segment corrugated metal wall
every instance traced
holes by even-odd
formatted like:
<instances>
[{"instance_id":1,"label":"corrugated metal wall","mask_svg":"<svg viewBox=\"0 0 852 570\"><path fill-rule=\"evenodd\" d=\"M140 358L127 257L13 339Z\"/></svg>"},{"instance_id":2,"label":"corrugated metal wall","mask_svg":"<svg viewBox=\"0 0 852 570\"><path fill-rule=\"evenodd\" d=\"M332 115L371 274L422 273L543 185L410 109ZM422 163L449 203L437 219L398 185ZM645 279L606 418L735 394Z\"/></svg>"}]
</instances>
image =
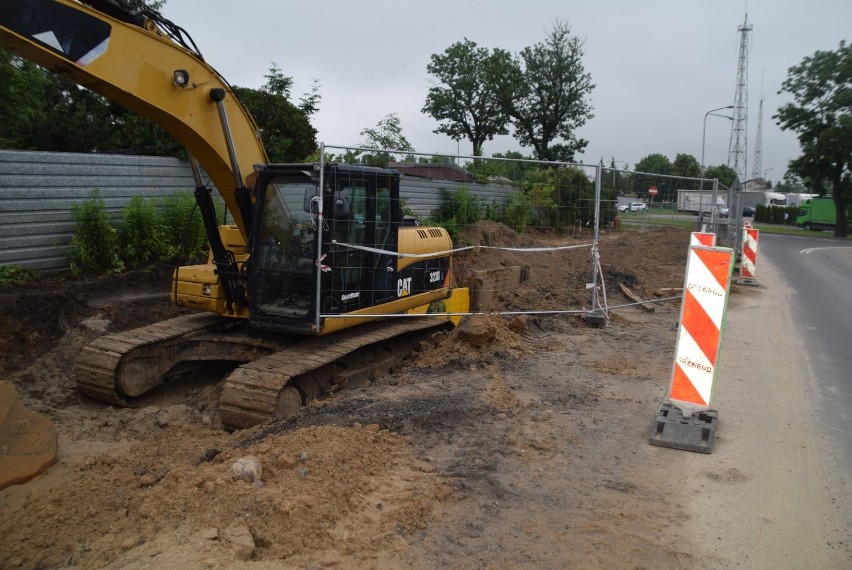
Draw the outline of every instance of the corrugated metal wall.
<instances>
[{"instance_id":1,"label":"corrugated metal wall","mask_svg":"<svg viewBox=\"0 0 852 570\"><path fill-rule=\"evenodd\" d=\"M0 150L0 265L15 265L34 269L55 270L68 268L67 258L73 224L71 206L91 198L93 189L97 189L111 215L117 220L132 196L155 197L167 196L179 191L192 191L195 186L188 163L174 158L137 156L15 151Z\"/></svg>"},{"instance_id":2,"label":"corrugated metal wall","mask_svg":"<svg viewBox=\"0 0 852 570\"><path fill-rule=\"evenodd\" d=\"M469 182L460 182L444 180L434 180L412 177L402 177L400 185L400 194L405 203L405 207L412 210L420 217L429 217L441 204L441 192L442 188L454 193L462 187L466 187L472 195L480 198L482 205L486 206L495 203L502 208L505 204L507 195L514 189L508 185L486 185Z\"/></svg>"},{"instance_id":3,"label":"corrugated metal wall","mask_svg":"<svg viewBox=\"0 0 852 570\"><path fill-rule=\"evenodd\" d=\"M41 270L63 270L68 268L67 255L73 227L71 206L91 198L93 189L97 189L113 219L117 220L132 196L155 197L167 196L179 191L192 191L195 185L188 162L173 158L137 156L17 151L0 150L0 265L12 265ZM407 207L421 217L428 217L440 205L442 188L455 192L463 185L486 204L496 203L502 207L511 187L503 185L482 185L474 183L402 177L401 194Z\"/></svg>"}]
</instances>

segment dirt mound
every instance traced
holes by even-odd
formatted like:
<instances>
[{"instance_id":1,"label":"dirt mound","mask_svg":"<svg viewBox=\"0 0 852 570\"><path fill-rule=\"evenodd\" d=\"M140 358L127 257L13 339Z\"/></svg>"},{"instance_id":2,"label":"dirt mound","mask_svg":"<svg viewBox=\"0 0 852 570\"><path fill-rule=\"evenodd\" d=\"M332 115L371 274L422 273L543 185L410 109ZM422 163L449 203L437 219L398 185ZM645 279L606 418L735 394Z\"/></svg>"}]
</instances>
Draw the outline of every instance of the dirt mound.
<instances>
[{"instance_id":1,"label":"dirt mound","mask_svg":"<svg viewBox=\"0 0 852 570\"><path fill-rule=\"evenodd\" d=\"M18 511L2 523L5 547L0 555L0 567L26 567L81 564L89 568L144 562L150 566L171 567L182 558L202 550L206 558L223 560L286 559L292 564L333 564L343 556L365 563L373 559L375 550L399 547L397 531L412 532L423 527L431 517L433 506L447 495L447 489L428 465L414 459L404 438L379 429L378 425L346 427L313 427L266 438L263 442L240 449L236 444L244 435L229 435L195 426L172 427L121 454L92 456L68 469L62 486L28 497ZM243 456L255 456L262 467L260 480L252 483L232 478L230 466Z\"/></svg>"},{"instance_id":2,"label":"dirt mound","mask_svg":"<svg viewBox=\"0 0 852 570\"><path fill-rule=\"evenodd\" d=\"M516 266L526 267L529 279L514 290L500 292L495 297L496 301L487 308L491 311L555 311L591 309L591 293L587 286L592 279L592 234L580 238L538 231L521 234L502 224L494 222L480 222L469 227L461 235L461 241L491 247L460 252L454 259L455 280L459 284L470 283L475 271ZM600 265L604 286L601 297L609 295L615 305L625 302L618 285L623 284L646 299L671 296L682 285L689 233L677 228L662 227L657 229L616 233L602 232L599 238ZM545 251L508 251L500 248L539 248ZM566 250L545 250L549 248L567 246L577 248Z\"/></svg>"},{"instance_id":3,"label":"dirt mound","mask_svg":"<svg viewBox=\"0 0 852 570\"><path fill-rule=\"evenodd\" d=\"M99 313L110 319L110 330L123 330L159 320L170 315L180 314L181 310L169 304L168 298L171 269L165 266L157 266L146 269L130 271L122 274L82 280L73 280L69 274L39 274L35 281L22 286L13 285L0 287L0 300L7 316L0 324L0 374L8 374L21 368L55 347L66 333L76 328L81 321Z\"/></svg>"}]
</instances>

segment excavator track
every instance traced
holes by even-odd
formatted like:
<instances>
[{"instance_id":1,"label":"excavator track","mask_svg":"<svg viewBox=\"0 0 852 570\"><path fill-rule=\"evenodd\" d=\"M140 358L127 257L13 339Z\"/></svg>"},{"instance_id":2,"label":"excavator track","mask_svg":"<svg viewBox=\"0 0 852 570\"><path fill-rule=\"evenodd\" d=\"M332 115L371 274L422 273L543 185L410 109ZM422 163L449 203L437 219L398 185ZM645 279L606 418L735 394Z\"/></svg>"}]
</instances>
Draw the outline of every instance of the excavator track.
<instances>
[{"instance_id":1,"label":"excavator track","mask_svg":"<svg viewBox=\"0 0 852 570\"><path fill-rule=\"evenodd\" d=\"M278 347L260 343L253 339L242 339L234 329L242 324L238 322L212 313L193 313L124 332L104 335L83 348L76 363L74 374L79 391L84 395L103 402L119 406L128 405L128 398L139 396L162 383L165 375L181 362L201 362L215 360L235 360L244 362L272 352Z\"/></svg>"},{"instance_id":2,"label":"excavator track","mask_svg":"<svg viewBox=\"0 0 852 570\"><path fill-rule=\"evenodd\" d=\"M225 379L219 407L222 423L229 428L246 428L275 417L288 416L319 395L333 391L351 379L365 380L377 371L385 372L402 361L402 352L367 354L367 364L345 363L345 359L362 349L393 338L400 339L418 332L448 324L446 320L435 318L411 318L370 323L325 336L313 337L261 334L246 329L240 322L213 314L198 313L183 316L125 332L106 335L95 340L82 350L75 367L75 376L80 392L94 399L118 406L130 405L133 399L165 382L165 378L211 361L227 361L243 363ZM342 359L344 363L339 369L332 368Z\"/></svg>"},{"instance_id":3,"label":"excavator track","mask_svg":"<svg viewBox=\"0 0 852 570\"><path fill-rule=\"evenodd\" d=\"M372 358L369 366L339 374L323 368L363 348L394 338L444 325L448 321L429 318L412 318L371 323L326 336L314 337L283 350L241 366L231 373L226 380L220 400L219 412L224 425L231 428L247 428L275 417L286 417L308 402L316 393L332 391L350 378L369 374L374 370L387 371L395 361L392 357L387 360ZM297 385L296 381L318 371L322 374Z\"/></svg>"}]
</instances>

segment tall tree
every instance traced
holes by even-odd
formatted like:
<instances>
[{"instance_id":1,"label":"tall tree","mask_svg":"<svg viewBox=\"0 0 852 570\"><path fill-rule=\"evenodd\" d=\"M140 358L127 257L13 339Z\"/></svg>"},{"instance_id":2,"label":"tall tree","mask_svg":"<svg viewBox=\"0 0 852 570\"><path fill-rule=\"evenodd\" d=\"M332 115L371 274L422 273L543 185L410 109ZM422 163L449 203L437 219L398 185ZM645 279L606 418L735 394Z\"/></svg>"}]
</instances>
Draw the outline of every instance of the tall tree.
<instances>
[{"instance_id":1,"label":"tall tree","mask_svg":"<svg viewBox=\"0 0 852 570\"><path fill-rule=\"evenodd\" d=\"M697 159L692 155L684 153L678 153L672 165L672 174L678 176L694 178L699 178L701 173L701 166Z\"/></svg>"},{"instance_id":2,"label":"tall tree","mask_svg":"<svg viewBox=\"0 0 852 570\"><path fill-rule=\"evenodd\" d=\"M21 59L6 51L0 49L0 100L6 101L7 105L0 105L0 148L69 152L115 152L167 156L182 156L184 148L157 124L73 83ZM292 104L287 98L292 79L284 77L273 64L264 87L258 90L234 87L235 95L254 117L271 160L279 162L294 162L302 160L316 149L316 131L310 124L307 111ZM315 90L312 106L316 107L319 97Z\"/></svg>"},{"instance_id":3,"label":"tall tree","mask_svg":"<svg viewBox=\"0 0 852 570\"><path fill-rule=\"evenodd\" d=\"M366 128L359 133L366 139L361 143L363 147L368 148L397 150L407 152L414 152L415 150L403 134L400 121L396 114L390 113L380 120L375 128Z\"/></svg>"},{"instance_id":4,"label":"tall tree","mask_svg":"<svg viewBox=\"0 0 852 570\"><path fill-rule=\"evenodd\" d=\"M310 123L306 114L283 96L265 89L260 90L238 87L233 87L234 93L238 99L249 111L256 123L269 159L273 162L300 162L317 149L316 131Z\"/></svg>"},{"instance_id":5,"label":"tall tree","mask_svg":"<svg viewBox=\"0 0 852 570\"><path fill-rule=\"evenodd\" d=\"M511 117L515 130L515 136L521 145L533 148L537 157L542 160L574 161L575 153L581 152L589 142L577 137L576 130L593 117L592 110L588 97L594 87L590 74L585 71L582 62L584 42L572 34L568 24L557 20L547 38L542 42L522 50L516 62L522 81L505 81L501 94L505 111Z\"/></svg>"},{"instance_id":6,"label":"tall tree","mask_svg":"<svg viewBox=\"0 0 852 570\"><path fill-rule=\"evenodd\" d=\"M110 114L109 104L102 98L86 90L4 50L0 50L0 97L4 104L0 106L0 146L10 148L53 151L88 152L109 147L115 127L109 120Z\"/></svg>"},{"instance_id":7,"label":"tall tree","mask_svg":"<svg viewBox=\"0 0 852 570\"><path fill-rule=\"evenodd\" d=\"M316 131L309 121L307 107L313 108L319 102L319 95L316 90L316 83L314 93L316 99L309 105L302 101L303 106L298 107L290 101L293 79L284 75L273 61L266 75L266 83L258 90L248 88L234 87L234 93L255 120L267 154L271 162L298 162L303 160L317 149Z\"/></svg>"},{"instance_id":8,"label":"tall tree","mask_svg":"<svg viewBox=\"0 0 852 570\"><path fill-rule=\"evenodd\" d=\"M361 162L371 166L386 167L391 160L391 154L382 150L396 150L411 153L416 151L403 134L400 120L396 114L390 113L381 119L374 128L365 128L360 134L364 139L359 145L364 148L375 149L381 152L360 156L360 151L348 151L343 157L343 162Z\"/></svg>"},{"instance_id":9,"label":"tall tree","mask_svg":"<svg viewBox=\"0 0 852 570\"><path fill-rule=\"evenodd\" d=\"M720 184L730 188L733 184L736 178L736 173L731 166L723 165L705 167L704 178L706 180L718 179ZM705 188L707 188L708 184L705 184Z\"/></svg>"},{"instance_id":10,"label":"tall tree","mask_svg":"<svg viewBox=\"0 0 852 570\"><path fill-rule=\"evenodd\" d=\"M684 187L673 179L666 177L673 174L673 166L669 158L660 153L653 153L644 157L634 165L634 172L643 174L631 175L629 181L629 190L639 196L646 196L650 187L657 187L657 192L656 201L667 201L675 199L678 189Z\"/></svg>"},{"instance_id":11,"label":"tall tree","mask_svg":"<svg viewBox=\"0 0 852 570\"><path fill-rule=\"evenodd\" d=\"M438 121L443 121L434 132L447 134L454 140L468 139L472 144L474 156L482 156L482 145L496 135L508 134L507 126L509 118L504 111L496 85L516 72L510 54L497 48L490 52L485 48L478 47L475 42L466 38L448 47L443 54L433 54L426 70L435 78L436 83L430 88L422 112L430 115Z\"/></svg>"},{"instance_id":12,"label":"tall tree","mask_svg":"<svg viewBox=\"0 0 852 570\"><path fill-rule=\"evenodd\" d=\"M791 67L779 93L788 93L793 96L794 102L783 104L774 117L782 129L796 132L802 151L801 156L791 161L788 167L790 171L798 175L820 194L825 181L830 185L837 213L835 235L841 237L847 236L846 208L852 203L852 107L852 44L841 41L836 51L816 51L813 56L807 57L798 65Z\"/></svg>"},{"instance_id":13,"label":"tall tree","mask_svg":"<svg viewBox=\"0 0 852 570\"><path fill-rule=\"evenodd\" d=\"M634 172L639 172L653 174L668 175L673 174L673 166L670 160L664 155L660 153L653 153L642 158L634 167Z\"/></svg>"}]
</instances>

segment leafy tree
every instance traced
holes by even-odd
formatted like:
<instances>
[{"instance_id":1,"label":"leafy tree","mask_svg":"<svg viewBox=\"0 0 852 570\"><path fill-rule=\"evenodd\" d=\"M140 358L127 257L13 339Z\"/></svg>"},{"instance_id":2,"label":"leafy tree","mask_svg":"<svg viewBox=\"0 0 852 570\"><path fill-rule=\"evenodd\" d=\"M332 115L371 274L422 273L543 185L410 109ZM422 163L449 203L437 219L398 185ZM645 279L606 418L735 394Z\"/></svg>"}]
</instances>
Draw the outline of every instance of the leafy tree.
<instances>
[{"instance_id":1,"label":"leafy tree","mask_svg":"<svg viewBox=\"0 0 852 570\"><path fill-rule=\"evenodd\" d=\"M515 136L521 145L533 148L537 157L542 160L573 161L576 152L581 152L589 142L576 136L576 130L593 117L592 108L587 98L594 86L582 63L584 42L572 35L569 25L558 20L545 41L523 49L516 61L518 73L506 75L500 88L504 109L511 118L515 129Z\"/></svg>"},{"instance_id":2,"label":"leafy tree","mask_svg":"<svg viewBox=\"0 0 852 570\"><path fill-rule=\"evenodd\" d=\"M267 91L233 86L234 93L242 104L247 108L257 124L267 154L271 162L299 162L316 150L316 132L304 112L280 95Z\"/></svg>"},{"instance_id":3,"label":"leafy tree","mask_svg":"<svg viewBox=\"0 0 852 570\"><path fill-rule=\"evenodd\" d=\"M736 178L736 172L729 165L720 165L716 166L705 167L704 178L706 180L718 179L720 184L730 188L733 185Z\"/></svg>"},{"instance_id":4,"label":"leafy tree","mask_svg":"<svg viewBox=\"0 0 852 570\"><path fill-rule=\"evenodd\" d=\"M789 163L788 169L798 175L820 194L826 181L830 185L837 212L835 235L844 238L847 234L846 208L852 201L852 165L852 44L841 41L836 51L817 51L813 56L805 57L799 65L791 67L779 93L788 93L793 96L795 102L783 104L774 117L783 130L796 131L803 154Z\"/></svg>"},{"instance_id":5,"label":"leafy tree","mask_svg":"<svg viewBox=\"0 0 852 570\"><path fill-rule=\"evenodd\" d=\"M161 127L152 121L131 111L120 105L109 103L108 115L102 119L113 126L109 136L97 149L106 152L115 152L159 156L185 156L185 148Z\"/></svg>"},{"instance_id":6,"label":"leafy tree","mask_svg":"<svg viewBox=\"0 0 852 570\"><path fill-rule=\"evenodd\" d=\"M390 113L380 120L375 128L366 128L360 132L362 137L366 137L362 145L366 148L399 150L405 152L415 152L415 150L403 134L399 118L396 114Z\"/></svg>"},{"instance_id":7,"label":"leafy tree","mask_svg":"<svg viewBox=\"0 0 852 570\"><path fill-rule=\"evenodd\" d=\"M674 175L674 167L671 161L664 155L660 153L653 153L644 157L634 165L634 171L643 174L630 176L630 191L640 197L646 196L649 188L653 186L659 190L655 200L660 201L673 200L677 190L681 185L681 181L676 182L666 176Z\"/></svg>"},{"instance_id":8,"label":"leafy tree","mask_svg":"<svg viewBox=\"0 0 852 570\"><path fill-rule=\"evenodd\" d=\"M508 159L512 160L478 160L467 163L464 167L467 172L477 177L478 181L484 183L493 178L501 178L513 181L518 181L522 179L527 172L537 167L534 163L526 162L520 162L520 160L531 160L532 158L516 151L509 151L505 153L493 153L492 157L498 159Z\"/></svg>"},{"instance_id":9,"label":"leafy tree","mask_svg":"<svg viewBox=\"0 0 852 570\"><path fill-rule=\"evenodd\" d=\"M239 101L245 106L256 122L264 147L271 162L300 162L317 150L316 131L310 123L305 108L315 109L315 105L319 103L319 94L315 91L308 102L303 101L304 108L297 107L289 99L293 82L292 78L284 76L274 61L265 77L267 81L259 90L234 86L233 91Z\"/></svg>"},{"instance_id":10,"label":"leafy tree","mask_svg":"<svg viewBox=\"0 0 852 570\"><path fill-rule=\"evenodd\" d=\"M634 167L634 171L638 172L665 175L669 175L673 173L673 166L670 160L664 155L660 153L653 153L642 158Z\"/></svg>"},{"instance_id":11,"label":"leafy tree","mask_svg":"<svg viewBox=\"0 0 852 570\"><path fill-rule=\"evenodd\" d=\"M505 223L514 229L520 232L524 232L528 224L532 221L535 211L531 197L523 192L519 191L513 191L508 194L506 203L505 214Z\"/></svg>"},{"instance_id":12,"label":"leafy tree","mask_svg":"<svg viewBox=\"0 0 852 570\"><path fill-rule=\"evenodd\" d=\"M415 152L415 150L403 134L399 118L396 114L390 113L378 122L375 128L366 128L359 133L365 138L360 146L371 149L387 149L405 152ZM360 160L365 164L373 166L386 167L392 156L386 152L378 152L374 154L363 155ZM358 158L359 152L347 151L348 158Z\"/></svg>"},{"instance_id":13,"label":"leafy tree","mask_svg":"<svg viewBox=\"0 0 852 570\"><path fill-rule=\"evenodd\" d=\"M290 98L293 81L292 77L284 76L280 68L278 68L276 63L272 61L268 74L264 75L267 80L261 90L266 93L270 93L288 99Z\"/></svg>"},{"instance_id":14,"label":"leafy tree","mask_svg":"<svg viewBox=\"0 0 852 570\"><path fill-rule=\"evenodd\" d=\"M427 68L428 73L436 78L437 83L430 88L422 111L443 123L433 132L448 134L453 140L460 141L463 137L472 143L474 156L482 156L482 147L485 141L492 140L494 136L508 133L507 126L509 119L505 112L495 86L507 75L515 72L511 57L507 51L496 49L490 52L485 48L478 47L476 43L466 38L461 42L457 42L446 49L443 54L433 54Z\"/></svg>"},{"instance_id":15,"label":"leafy tree","mask_svg":"<svg viewBox=\"0 0 852 570\"><path fill-rule=\"evenodd\" d=\"M305 93L300 99L298 107L308 118L319 110L319 104L321 100L321 96L319 90L320 85L318 80L316 78L312 83L312 84L310 93Z\"/></svg>"},{"instance_id":16,"label":"leafy tree","mask_svg":"<svg viewBox=\"0 0 852 570\"><path fill-rule=\"evenodd\" d=\"M701 167L697 159L691 155L683 153L678 153L672 165L672 174L676 176L695 178L699 178L701 173Z\"/></svg>"},{"instance_id":17,"label":"leafy tree","mask_svg":"<svg viewBox=\"0 0 852 570\"><path fill-rule=\"evenodd\" d=\"M51 88L50 78L37 66L15 56L10 52L0 49L0 99L3 103L0 107L0 123L3 127L0 131L0 148L34 149L33 139L45 123L48 109L42 104L43 94Z\"/></svg>"},{"instance_id":18,"label":"leafy tree","mask_svg":"<svg viewBox=\"0 0 852 570\"><path fill-rule=\"evenodd\" d=\"M55 75L6 51L0 50L0 97L8 104L0 105L0 147L65 152L119 152L165 156L183 156L184 148L157 124L78 85ZM320 98L316 91L303 102L304 108L298 108L287 99L292 79L284 77L274 63L261 90L234 87L234 93L257 121L270 160L281 162L294 162L302 160L316 149L316 130L310 125L306 108L316 109Z\"/></svg>"},{"instance_id":19,"label":"leafy tree","mask_svg":"<svg viewBox=\"0 0 852 570\"><path fill-rule=\"evenodd\" d=\"M109 104L102 98L84 89L6 51L0 50L0 96L4 102L0 109L0 122L3 126L0 142L4 148L13 148L52 151L89 152L109 145L115 126L109 122Z\"/></svg>"},{"instance_id":20,"label":"leafy tree","mask_svg":"<svg viewBox=\"0 0 852 570\"><path fill-rule=\"evenodd\" d=\"M630 178L630 175L620 171L629 170L629 164L625 163L623 168L619 168L616 163L614 157L612 157L609 166L605 167L610 170L605 170L602 174L602 190L609 191L615 195L622 195L628 190ZM600 165L604 167L604 161L601 157Z\"/></svg>"}]
</instances>

